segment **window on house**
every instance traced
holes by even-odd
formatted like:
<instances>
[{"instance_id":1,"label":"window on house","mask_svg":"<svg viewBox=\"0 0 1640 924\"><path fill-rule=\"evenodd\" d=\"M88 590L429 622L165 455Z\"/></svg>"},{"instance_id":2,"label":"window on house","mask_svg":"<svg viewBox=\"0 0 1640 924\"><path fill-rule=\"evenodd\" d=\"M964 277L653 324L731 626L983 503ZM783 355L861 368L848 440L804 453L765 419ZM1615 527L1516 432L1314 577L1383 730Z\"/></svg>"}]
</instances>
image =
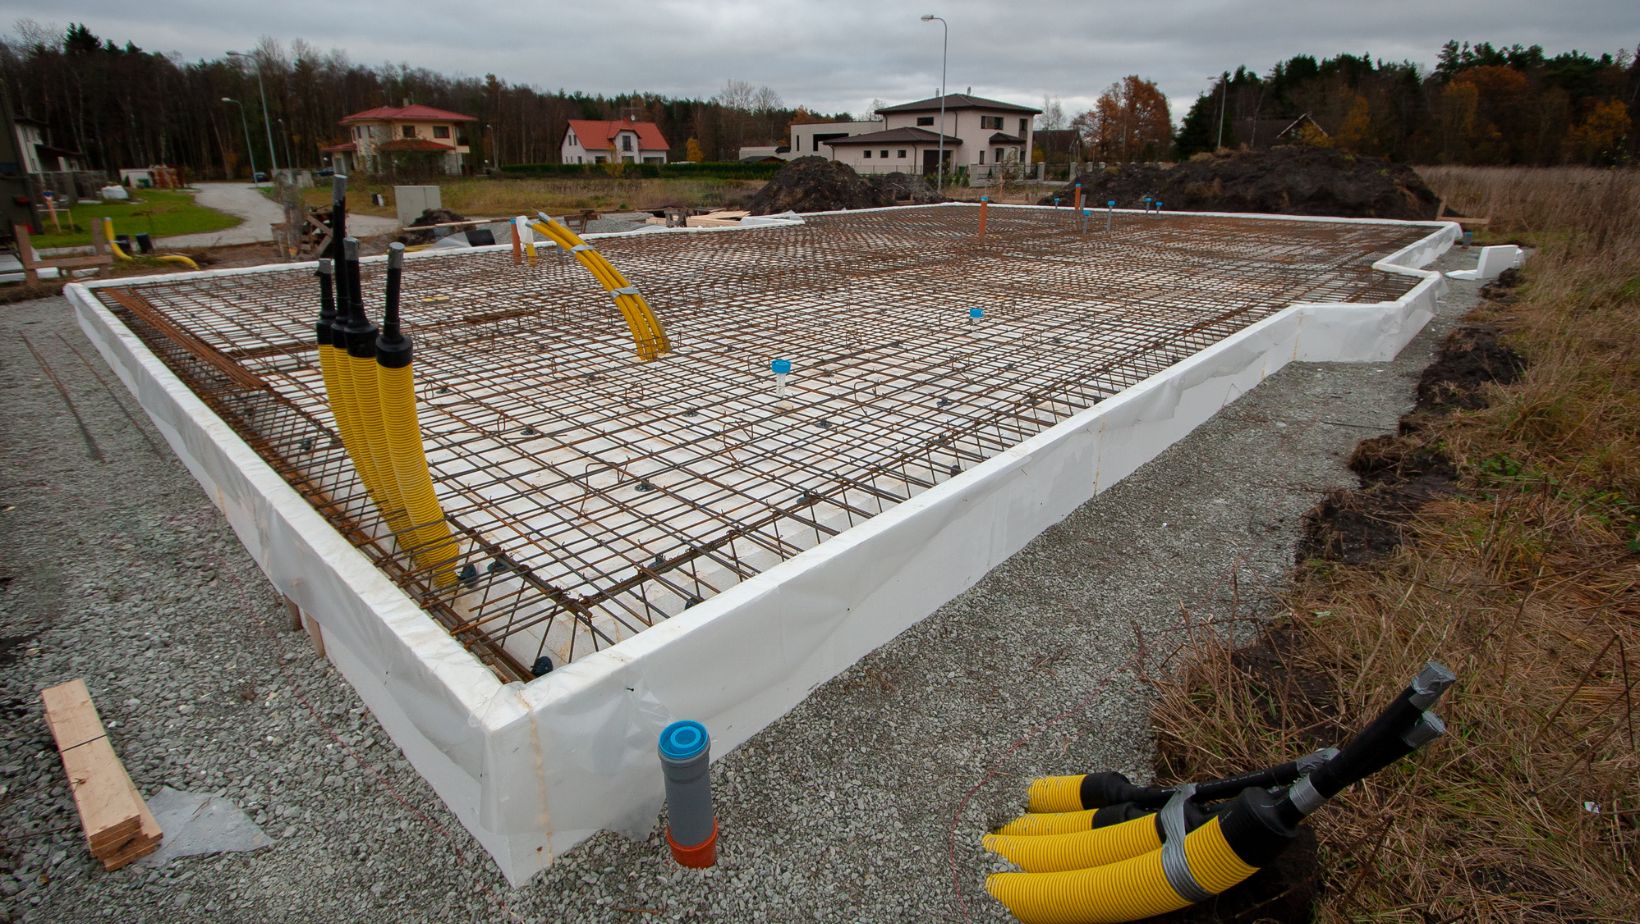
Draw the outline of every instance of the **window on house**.
<instances>
[{"instance_id":1,"label":"window on house","mask_svg":"<svg viewBox=\"0 0 1640 924\"><path fill-rule=\"evenodd\" d=\"M897 149L897 158L901 159L905 159L907 156L907 149Z\"/></svg>"},{"instance_id":2,"label":"window on house","mask_svg":"<svg viewBox=\"0 0 1640 924\"><path fill-rule=\"evenodd\" d=\"M985 161L985 151L980 149L979 154L979 163L984 165Z\"/></svg>"},{"instance_id":3,"label":"window on house","mask_svg":"<svg viewBox=\"0 0 1640 924\"><path fill-rule=\"evenodd\" d=\"M401 127L401 134L403 138L416 138L416 133L414 125L405 125Z\"/></svg>"},{"instance_id":4,"label":"window on house","mask_svg":"<svg viewBox=\"0 0 1640 924\"><path fill-rule=\"evenodd\" d=\"M1004 150L998 147L995 151L995 161L1000 164L1004 159Z\"/></svg>"},{"instance_id":5,"label":"window on house","mask_svg":"<svg viewBox=\"0 0 1640 924\"><path fill-rule=\"evenodd\" d=\"M935 118L932 116L919 116L916 120L916 126L933 126L935 123Z\"/></svg>"},{"instance_id":6,"label":"window on house","mask_svg":"<svg viewBox=\"0 0 1640 924\"><path fill-rule=\"evenodd\" d=\"M1019 135L1022 137L1028 132L1027 124L1028 120L1025 118L1021 118L1017 121L1019 126L1018 131Z\"/></svg>"},{"instance_id":7,"label":"window on house","mask_svg":"<svg viewBox=\"0 0 1640 924\"><path fill-rule=\"evenodd\" d=\"M438 125L433 127L432 134L435 139L449 139L451 135L451 131L449 126Z\"/></svg>"},{"instance_id":8,"label":"window on house","mask_svg":"<svg viewBox=\"0 0 1640 924\"><path fill-rule=\"evenodd\" d=\"M622 150L626 152L631 152L633 149L633 140L631 135L622 135Z\"/></svg>"},{"instance_id":9,"label":"window on house","mask_svg":"<svg viewBox=\"0 0 1640 924\"><path fill-rule=\"evenodd\" d=\"M980 120L982 129L1002 131L1003 123L1003 118L999 116L982 116Z\"/></svg>"},{"instance_id":10,"label":"window on house","mask_svg":"<svg viewBox=\"0 0 1640 924\"><path fill-rule=\"evenodd\" d=\"M869 149L864 149L864 158L869 160L872 156L872 151Z\"/></svg>"},{"instance_id":11,"label":"window on house","mask_svg":"<svg viewBox=\"0 0 1640 924\"><path fill-rule=\"evenodd\" d=\"M889 155L888 149L882 149L880 152L880 158L887 159Z\"/></svg>"}]
</instances>

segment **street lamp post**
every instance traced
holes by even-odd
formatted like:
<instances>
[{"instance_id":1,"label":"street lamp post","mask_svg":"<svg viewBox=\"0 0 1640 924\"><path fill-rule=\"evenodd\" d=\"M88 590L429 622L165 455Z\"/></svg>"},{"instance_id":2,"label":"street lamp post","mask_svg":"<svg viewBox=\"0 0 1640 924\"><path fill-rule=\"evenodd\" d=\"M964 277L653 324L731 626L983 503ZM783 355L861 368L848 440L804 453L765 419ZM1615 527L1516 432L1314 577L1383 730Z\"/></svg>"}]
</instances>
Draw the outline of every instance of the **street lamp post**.
<instances>
[{"instance_id":1,"label":"street lamp post","mask_svg":"<svg viewBox=\"0 0 1640 924\"><path fill-rule=\"evenodd\" d=\"M249 59L256 71L267 139L269 146L269 155L272 165L270 172L270 177L277 174L278 169L276 151L274 145L270 119L259 61L254 55L233 51L226 53L232 57Z\"/></svg>"},{"instance_id":2,"label":"street lamp post","mask_svg":"<svg viewBox=\"0 0 1640 924\"><path fill-rule=\"evenodd\" d=\"M1221 102L1216 151L1223 149L1223 136L1225 112L1225 100L1228 84L1228 73L1218 75L1221 83Z\"/></svg>"},{"instance_id":3,"label":"street lamp post","mask_svg":"<svg viewBox=\"0 0 1640 924\"><path fill-rule=\"evenodd\" d=\"M943 148L945 121L946 91L946 69L948 53L948 23L941 17L931 14L926 14L921 17L922 21L939 21L942 25L942 73L940 89L940 116L938 128L938 155L937 192L943 192L943 176L945 165Z\"/></svg>"},{"instance_id":4,"label":"street lamp post","mask_svg":"<svg viewBox=\"0 0 1640 924\"><path fill-rule=\"evenodd\" d=\"M239 101L229 97L222 97L222 102L234 105L238 108L241 119L247 146L247 154L251 163L253 186L256 182L256 166L248 126L243 106Z\"/></svg>"},{"instance_id":5,"label":"street lamp post","mask_svg":"<svg viewBox=\"0 0 1640 924\"><path fill-rule=\"evenodd\" d=\"M289 134L285 124L284 120L281 118L275 121L280 125L280 138L284 145L287 156L287 167L294 170L296 166L292 157L289 142Z\"/></svg>"}]
</instances>

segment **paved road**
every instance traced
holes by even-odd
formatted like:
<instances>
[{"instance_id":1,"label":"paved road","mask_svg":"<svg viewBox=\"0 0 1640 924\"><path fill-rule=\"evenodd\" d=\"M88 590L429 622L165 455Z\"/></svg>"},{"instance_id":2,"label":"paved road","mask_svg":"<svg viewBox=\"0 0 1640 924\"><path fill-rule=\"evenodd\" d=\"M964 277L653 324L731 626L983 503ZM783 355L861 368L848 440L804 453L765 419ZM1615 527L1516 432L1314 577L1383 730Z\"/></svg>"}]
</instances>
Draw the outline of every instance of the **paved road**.
<instances>
[{"instance_id":1,"label":"paved road","mask_svg":"<svg viewBox=\"0 0 1640 924\"><path fill-rule=\"evenodd\" d=\"M272 241L271 224L283 221L283 213L279 206L250 184L232 183L200 183L196 203L244 218L241 225L219 231L166 237L161 239L167 247L207 247ZM393 219L360 215L349 217L348 227L355 235L364 236L392 233L399 225Z\"/></svg>"}]
</instances>

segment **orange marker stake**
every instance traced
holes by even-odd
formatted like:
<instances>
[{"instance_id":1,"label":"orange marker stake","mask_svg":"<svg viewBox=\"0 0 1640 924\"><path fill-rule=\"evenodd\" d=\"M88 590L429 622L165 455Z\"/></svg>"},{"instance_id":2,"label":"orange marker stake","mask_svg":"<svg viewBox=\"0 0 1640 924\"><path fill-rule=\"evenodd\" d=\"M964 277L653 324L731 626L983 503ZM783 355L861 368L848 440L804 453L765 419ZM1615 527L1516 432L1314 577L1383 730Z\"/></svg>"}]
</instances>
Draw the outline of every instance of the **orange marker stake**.
<instances>
[{"instance_id":1,"label":"orange marker stake","mask_svg":"<svg viewBox=\"0 0 1640 924\"><path fill-rule=\"evenodd\" d=\"M985 234L988 204L989 200L987 196L982 196L980 201L978 234L979 238L983 239Z\"/></svg>"},{"instance_id":2,"label":"orange marker stake","mask_svg":"<svg viewBox=\"0 0 1640 924\"><path fill-rule=\"evenodd\" d=\"M522 243L519 230L516 222L510 222L512 251L512 261L514 265L522 265Z\"/></svg>"}]
</instances>

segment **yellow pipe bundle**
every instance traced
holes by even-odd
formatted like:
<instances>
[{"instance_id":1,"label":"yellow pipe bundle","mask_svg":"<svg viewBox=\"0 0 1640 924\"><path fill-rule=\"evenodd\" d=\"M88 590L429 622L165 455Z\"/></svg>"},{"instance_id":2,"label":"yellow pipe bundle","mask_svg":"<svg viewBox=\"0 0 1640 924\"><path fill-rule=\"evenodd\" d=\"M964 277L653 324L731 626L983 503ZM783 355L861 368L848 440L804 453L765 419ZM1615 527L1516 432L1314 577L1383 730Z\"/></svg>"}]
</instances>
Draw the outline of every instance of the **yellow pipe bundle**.
<instances>
[{"instance_id":1,"label":"yellow pipe bundle","mask_svg":"<svg viewBox=\"0 0 1640 924\"><path fill-rule=\"evenodd\" d=\"M1231 888L1258 870L1241 859L1226 837L1217 817L1183 837L1183 858L1193 885L1200 893L1182 894L1163 860L1164 847L1092 867L1049 872L998 873L987 877L986 890L1025 924L1120 924L1170 912ZM1153 817L1144 817L1134 821L1155 826Z\"/></svg>"},{"instance_id":2,"label":"yellow pipe bundle","mask_svg":"<svg viewBox=\"0 0 1640 924\"><path fill-rule=\"evenodd\" d=\"M617 307L631 330L639 357L643 362L652 361L671 351L671 344L662 326L645 299L622 273L566 226L544 214L539 214L540 221L528 225L572 256L613 296Z\"/></svg>"},{"instance_id":3,"label":"yellow pipe bundle","mask_svg":"<svg viewBox=\"0 0 1640 924\"><path fill-rule=\"evenodd\" d=\"M388 456L408 519L408 532L400 536L400 544L410 552L420 569L431 573L434 586L447 587L455 583L459 548L445 519L431 479L417 417L412 366L412 341L401 330L398 307L404 245L393 243L389 252L386 309L381 334L375 346L380 410Z\"/></svg>"},{"instance_id":4,"label":"yellow pipe bundle","mask_svg":"<svg viewBox=\"0 0 1640 924\"><path fill-rule=\"evenodd\" d=\"M374 351L377 331L365 313L360 286L358 243L353 237L343 240L344 261L337 282L338 306L331 348L333 374L337 391L332 394L332 406L343 442L371 498L381 512L395 536L406 529L405 509L391 464L380 412L379 388Z\"/></svg>"},{"instance_id":5,"label":"yellow pipe bundle","mask_svg":"<svg viewBox=\"0 0 1640 924\"><path fill-rule=\"evenodd\" d=\"M1225 892L1270 863L1296 837L1299 823L1342 789L1408 755L1445 732L1445 725L1428 709L1456 679L1446 667L1431 661L1401 695L1341 749L1327 748L1297 760L1216 780L1164 789L1134 785L1118 773L1041 777L1030 783L1026 814L984 837L983 848L1014 863L1021 871L988 875L986 890L1025 924L1118 924L1168 913Z\"/></svg>"}]
</instances>

